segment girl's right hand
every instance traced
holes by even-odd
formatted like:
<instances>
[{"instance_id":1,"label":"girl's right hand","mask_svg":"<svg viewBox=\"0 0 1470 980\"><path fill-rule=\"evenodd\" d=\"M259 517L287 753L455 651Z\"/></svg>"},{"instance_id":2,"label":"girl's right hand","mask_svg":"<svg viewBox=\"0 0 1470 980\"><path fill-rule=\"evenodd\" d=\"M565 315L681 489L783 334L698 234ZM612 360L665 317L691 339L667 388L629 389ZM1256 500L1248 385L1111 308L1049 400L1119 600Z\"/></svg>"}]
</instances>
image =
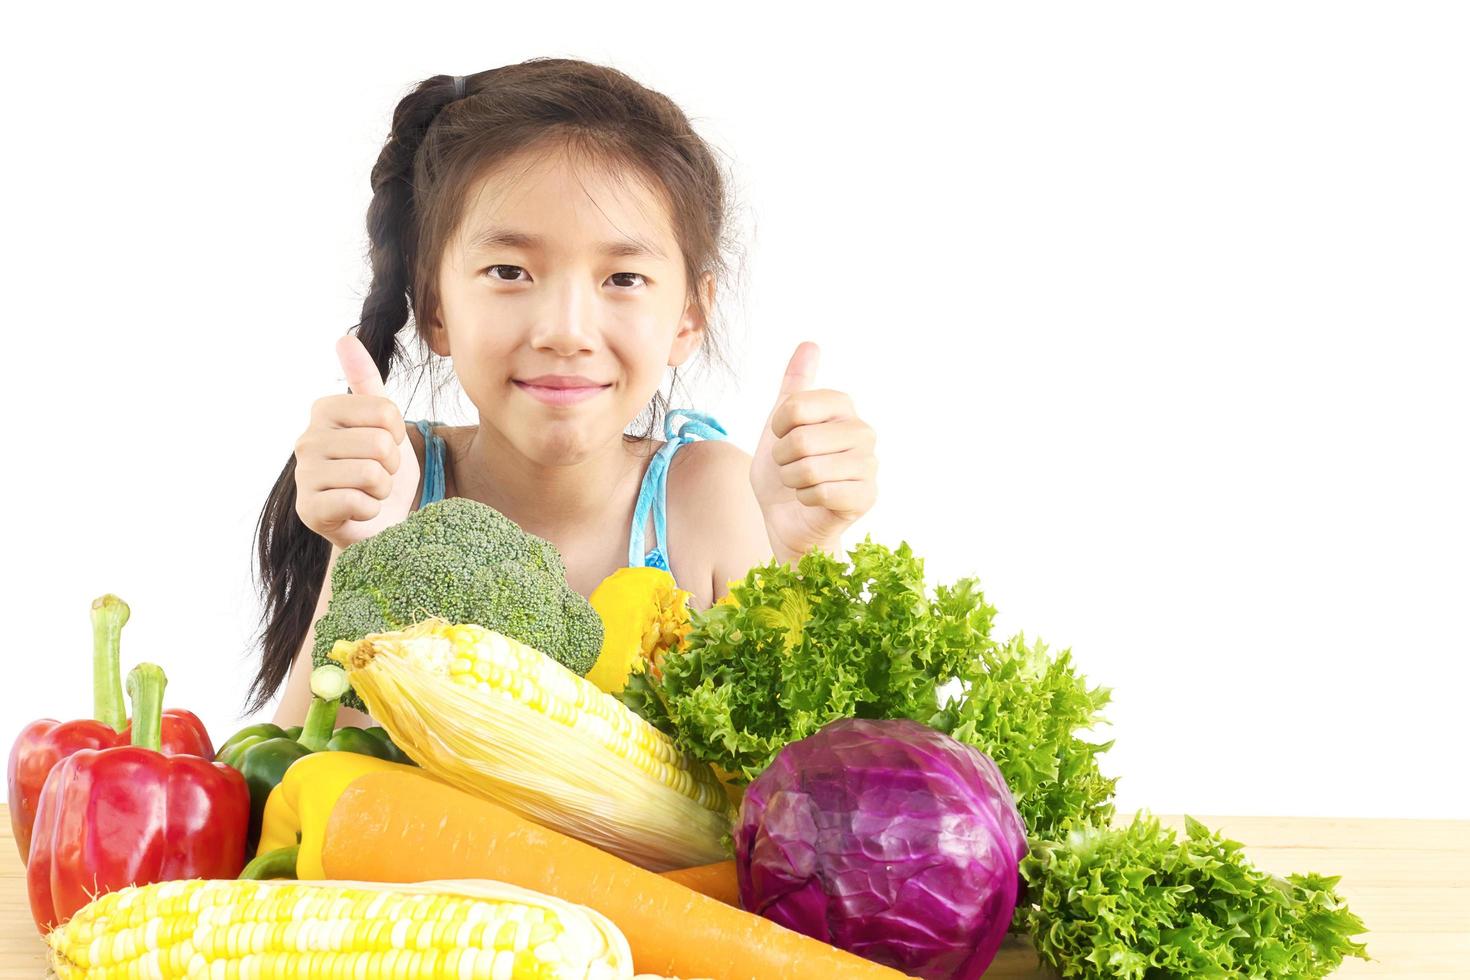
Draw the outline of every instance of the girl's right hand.
<instances>
[{"instance_id":1,"label":"girl's right hand","mask_svg":"<svg viewBox=\"0 0 1470 980\"><path fill-rule=\"evenodd\" d=\"M295 444L296 511L305 525L341 549L403 520L413 509L419 490L419 464L398 407L388 396L376 367L358 338L349 335L337 342L337 353L351 393L322 397L313 404L310 424Z\"/></svg>"}]
</instances>

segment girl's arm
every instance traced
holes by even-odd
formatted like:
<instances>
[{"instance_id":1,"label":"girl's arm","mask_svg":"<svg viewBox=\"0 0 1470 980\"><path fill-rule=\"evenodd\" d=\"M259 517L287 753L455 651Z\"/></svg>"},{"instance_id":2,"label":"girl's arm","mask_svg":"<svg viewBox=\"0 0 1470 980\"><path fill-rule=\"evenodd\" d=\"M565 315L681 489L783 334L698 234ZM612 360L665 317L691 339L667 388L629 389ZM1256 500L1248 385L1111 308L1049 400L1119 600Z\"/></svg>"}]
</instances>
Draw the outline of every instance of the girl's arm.
<instances>
[{"instance_id":1,"label":"girl's arm","mask_svg":"<svg viewBox=\"0 0 1470 980\"><path fill-rule=\"evenodd\" d=\"M302 724L311 701L310 677L313 667L312 656L315 623L326 611L331 595L331 574L341 550L333 544L318 601L303 643L295 660L272 723L284 728ZM374 723L370 716L354 709L343 707L338 710L336 726L371 727Z\"/></svg>"},{"instance_id":2,"label":"girl's arm","mask_svg":"<svg viewBox=\"0 0 1470 980\"><path fill-rule=\"evenodd\" d=\"M748 482L752 456L727 441L701 441L685 446L675 455L669 471L669 532L675 578L692 593L691 605L703 609L727 594L729 581L742 579L751 567L769 562L774 557L762 513Z\"/></svg>"}]
</instances>

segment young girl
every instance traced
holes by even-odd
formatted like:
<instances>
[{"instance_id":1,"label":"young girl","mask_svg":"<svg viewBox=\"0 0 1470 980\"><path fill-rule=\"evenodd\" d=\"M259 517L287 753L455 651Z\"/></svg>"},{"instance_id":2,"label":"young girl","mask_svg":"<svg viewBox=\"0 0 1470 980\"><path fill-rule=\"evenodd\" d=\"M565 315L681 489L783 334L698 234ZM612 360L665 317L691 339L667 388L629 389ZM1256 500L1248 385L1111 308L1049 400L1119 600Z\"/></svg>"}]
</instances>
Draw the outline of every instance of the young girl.
<instances>
[{"instance_id":1,"label":"young girl","mask_svg":"<svg viewBox=\"0 0 1470 980\"><path fill-rule=\"evenodd\" d=\"M274 721L298 725L308 705L313 624L329 602L331 566L343 548L448 495L480 500L559 548L571 586L584 596L619 566L650 564L665 567L704 609L755 564L841 548L841 535L876 499L874 436L843 393L813 388L818 350L809 343L796 348L754 457L729 444L715 420L692 412L667 412L664 442L624 434L641 413L661 417L663 375L714 342L710 319L722 262L725 192L715 158L674 103L615 70L574 60L535 59L469 76L429 78L401 101L371 179L374 194L367 217L373 278L356 331L337 345L350 392L319 399L261 514L257 552L266 602L263 661L252 688L252 710L261 707L290 675ZM455 376L478 412L478 424L453 428L404 420L382 385L402 353L396 338L410 319L433 355L452 359ZM343 709L340 724L372 724L367 715Z\"/></svg>"}]
</instances>

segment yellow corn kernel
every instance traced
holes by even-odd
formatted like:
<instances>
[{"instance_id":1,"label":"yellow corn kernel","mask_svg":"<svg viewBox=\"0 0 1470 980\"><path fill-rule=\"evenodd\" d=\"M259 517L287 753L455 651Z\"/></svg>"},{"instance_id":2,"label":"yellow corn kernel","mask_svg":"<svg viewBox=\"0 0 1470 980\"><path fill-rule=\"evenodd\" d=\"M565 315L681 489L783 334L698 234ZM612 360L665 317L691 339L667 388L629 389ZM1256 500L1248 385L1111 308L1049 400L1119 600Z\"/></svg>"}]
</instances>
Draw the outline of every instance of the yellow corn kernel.
<instances>
[{"instance_id":1,"label":"yellow corn kernel","mask_svg":"<svg viewBox=\"0 0 1470 980\"><path fill-rule=\"evenodd\" d=\"M532 980L632 975L628 944L612 923L594 911L530 891L494 882L465 881L399 885L352 882L243 881L191 879L124 888L99 896L47 936L52 968L60 979L117 980L156 976L247 978L302 977L316 980L436 977L499 977Z\"/></svg>"}]
</instances>

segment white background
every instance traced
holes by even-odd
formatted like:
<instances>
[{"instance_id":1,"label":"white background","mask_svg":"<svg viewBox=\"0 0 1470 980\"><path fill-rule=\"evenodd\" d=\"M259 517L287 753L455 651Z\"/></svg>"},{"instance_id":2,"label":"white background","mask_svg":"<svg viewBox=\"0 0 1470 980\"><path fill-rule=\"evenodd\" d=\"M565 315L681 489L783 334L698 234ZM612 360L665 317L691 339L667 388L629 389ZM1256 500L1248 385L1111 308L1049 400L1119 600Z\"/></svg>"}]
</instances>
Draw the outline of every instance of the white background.
<instances>
[{"instance_id":1,"label":"white background","mask_svg":"<svg viewBox=\"0 0 1470 980\"><path fill-rule=\"evenodd\" d=\"M132 603L123 660L165 664L170 702L202 713L218 741L232 732L254 663L251 558L255 517L315 398L341 389L331 344L356 318L367 283L363 226L370 170L396 102L418 80L552 54L608 63L675 99L728 161L744 225L746 283L726 300L738 377L704 386L699 399L751 450L788 356L802 338L824 345L820 384L846 389L880 435L880 504L856 531L915 546L936 581L978 574L1006 632L1038 633L1115 691L1108 770L1121 776L1119 805L1166 812L1470 817L1466 761L1470 363L1470 18L1461 4L1008 5L969 13L922 4L803 12L802 5L391 4L332 11L252 5L231 18L189 6L10 14L4 43L6 372L11 414L3 484L7 682L0 689L0 738L37 716L76 717L89 709L89 600L113 590Z\"/></svg>"}]
</instances>

